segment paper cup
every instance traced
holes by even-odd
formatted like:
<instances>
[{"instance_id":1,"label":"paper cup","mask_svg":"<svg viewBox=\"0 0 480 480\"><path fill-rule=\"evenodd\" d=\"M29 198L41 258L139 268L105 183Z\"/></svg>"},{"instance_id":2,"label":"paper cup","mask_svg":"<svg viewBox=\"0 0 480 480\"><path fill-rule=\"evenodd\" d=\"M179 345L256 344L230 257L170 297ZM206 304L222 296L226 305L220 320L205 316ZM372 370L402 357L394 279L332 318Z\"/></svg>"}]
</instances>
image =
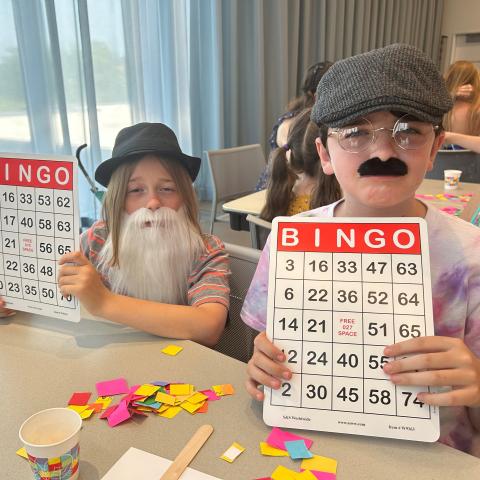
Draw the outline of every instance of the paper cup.
<instances>
[{"instance_id":1,"label":"paper cup","mask_svg":"<svg viewBox=\"0 0 480 480\"><path fill-rule=\"evenodd\" d=\"M459 184L459 180L462 172L461 170L444 170L444 188L447 189L454 189L458 188Z\"/></svg>"},{"instance_id":2,"label":"paper cup","mask_svg":"<svg viewBox=\"0 0 480 480\"><path fill-rule=\"evenodd\" d=\"M79 436L82 423L82 419L78 413L68 408L53 408L38 412L27 419L20 428L19 435L28 455L28 459L34 475L35 480L74 480L78 478L79 460Z\"/></svg>"}]
</instances>

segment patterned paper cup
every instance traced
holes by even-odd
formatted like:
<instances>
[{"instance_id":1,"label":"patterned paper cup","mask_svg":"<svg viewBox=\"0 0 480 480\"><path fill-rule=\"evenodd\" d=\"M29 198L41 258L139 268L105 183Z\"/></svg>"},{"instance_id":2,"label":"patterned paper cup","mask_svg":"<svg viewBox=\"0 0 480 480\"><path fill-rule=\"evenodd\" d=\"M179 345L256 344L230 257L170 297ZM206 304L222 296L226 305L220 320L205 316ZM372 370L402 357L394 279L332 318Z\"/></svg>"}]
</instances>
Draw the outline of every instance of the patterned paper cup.
<instances>
[{"instance_id":1,"label":"patterned paper cup","mask_svg":"<svg viewBox=\"0 0 480 480\"><path fill-rule=\"evenodd\" d=\"M79 413L67 408L53 408L38 412L27 419L20 428L19 433L20 439L24 445L28 455L28 459L34 475L35 480L74 480L78 478L79 460L79 437L82 421Z\"/></svg>"},{"instance_id":2,"label":"patterned paper cup","mask_svg":"<svg viewBox=\"0 0 480 480\"><path fill-rule=\"evenodd\" d=\"M459 180L462 173L462 171L460 170L444 170L444 188L447 189L454 189L458 188L459 184Z\"/></svg>"}]
</instances>

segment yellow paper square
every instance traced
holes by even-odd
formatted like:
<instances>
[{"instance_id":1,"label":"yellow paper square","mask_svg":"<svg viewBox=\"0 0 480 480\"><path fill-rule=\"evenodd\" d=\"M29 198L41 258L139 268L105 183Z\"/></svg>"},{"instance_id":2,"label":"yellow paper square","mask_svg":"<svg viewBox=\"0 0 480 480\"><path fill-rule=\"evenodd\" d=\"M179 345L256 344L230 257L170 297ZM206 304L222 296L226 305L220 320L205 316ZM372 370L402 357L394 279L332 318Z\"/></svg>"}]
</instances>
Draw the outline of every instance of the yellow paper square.
<instances>
[{"instance_id":1,"label":"yellow paper square","mask_svg":"<svg viewBox=\"0 0 480 480\"><path fill-rule=\"evenodd\" d=\"M232 463L245 449L244 447L237 443L235 441L223 454L220 458L230 463Z\"/></svg>"},{"instance_id":2,"label":"yellow paper square","mask_svg":"<svg viewBox=\"0 0 480 480\"><path fill-rule=\"evenodd\" d=\"M83 412L88 409L88 405L80 406L72 405L70 405L66 408L68 408L75 411L81 415L82 413Z\"/></svg>"},{"instance_id":3,"label":"yellow paper square","mask_svg":"<svg viewBox=\"0 0 480 480\"><path fill-rule=\"evenodd\" d=\"M104 397L98 397L96 401L93 403L101 403L102 405L102 410L104 410L107 408L108 408L112 401L112 398L108 396Z\"/></svg>"},{"instance_id":4,"label":"yellow paper square","mask_svg":"<svg viewBox=\"0 0 480 480\"><path fill-rule=\"evenodd\" d=\"M301 463L301 469L304 470L323 471L321 472L336 473L337 465L337 461L331 458L315 455L309 459L304 459Z\"/></svg>"},{"instance_id":5,"label":"yellow paper square","mask_svg":"<svg viewBox=\"0 0 480 480\"><path fill-rule=\"evenodd\" d=\"M265 442L260 442L260 451L262 455L271 456L282 457L284 456L288 457L289 453L286 451L279 449L276 448L269 445Z\"/></svg>"},{"instance_id":6,"label":"yellow paper square","mask_svg":"<svg viewBox=\"0 0 480 480\"><path fill-rule=\"evenodd\" d=\"M24 447L20 447L16 452L16 454L26 459L28 459L27 453Z\"/></svg>"},{"instance_id":7,"label":"yellow paper square","mask_svg":"<svg viewBox=\"0 0 480 480\"><path fill-rule=\"evenodd\" d=\"M212 388L217 395L218 396L222 396L224 395L222 385L214 385L216 386L212 386Z\"/></svg>"},{"instance_id":8,"label":"yellow paper square","mask_svg":"<svg viewBox=\"0 0 480 480\"><path fill-rule=\"evenodd\" d=\"M188 401L185 401L180 404L180 407L192 414L196 412L198 409L202 407L203 403L201 403L193 404Z\"/></svg>"},{"instance_id":9,"label":"yellow paper square","mask_svg":"<svg viewBox=\"0 0 480 480\"><path fill-rule=\"evenodd\" d=\"M174 345L170 345L161 350L163 353L169 355L174 356L178 354L179 352L183 350L183 347L178 346Z\"/></svg>"},{"instance_id":10,"label":"yellow paper square","mask_svg":"<svg viewBox=\"0 0 480 480\"><path fill-rule=\"evenodd\" d=\"M189 396L187 400L191 403L194 404L206 401L208 398L207 396L200 392L195 392L193 395Z\"/></svg>"},{"instance_id":11,"label":"yellow paper square","mask_svg":"<svg viewBox=\"0 0 480 480\"><path fill-rule=\"evenodd\" d=\"M178 395L174 397L175 399L175 405L179 405L183 402L189 399L192 395L193 394L190 394L186 395Z\"/></svg>"},{"instance_id":12,"label":"yellow paper square","mask_svg":"<svg viewBox=\"0 0 480 480\"><path fill-rule=\"evenodd\" d=\"M170 407L170 405L166 404L164 404L157 409L157 413L161 413L169 409Z\"/></svg>"},{"instance_id":13,"label":"yellow paper square","mask_svg":"<svg viewBox=\"0 0 480 480\"><path fill-rule=\"evenodd\" d=\"M161 413L159 413L159 416L167 418L172 418L176 416L182 409L181 407L172 406L168 408L168 409Z\"/></svg>"},{"instance_id":14,"label":"yellow paper square","mask_svg":"<svg viewBox=\"0 0 480 480\"><path fill-rule=\"evenodd\" d=\"M193 391L193 386L189 384L171 384L170 387L170 394L173 395L190 395Z\"/></svg>"},{"instance_id":15,"label":"yellow paper square","mask_svg":"<svg viewBox=\"0 0 480 480\"><path fill-rule=\"evenodd\" d=\"M87 409L80 413L81 418L83 419L87 419L91 416L94 411L93 409Z\"/></svg>"},{"instance_id":16,"label":"yellow paper square","mask_svg":"<svg viewBox=\"0 0 480 480\"><path fill-rule=\"evenodd\" d=\"M175 397L172 396L162 392L157 392L156 397L156 401L159 402L169 405L173 405L172 406L175 404Z\"/></svg>"},{"instance_id":17,"label":"yellow paper square","mask_svg":"<svg viewBox=\"0 0 480 480\"><path fill-rule=\"evenodd\" d=\"M145 385L141 385L135 392L135 395L138 395L148 397L152 395L159 390L159 386L157 386L149 384L143 384Z\"/></svg>"},{"instance_id":18,"label":"yellow paper square","mask_svg":"<svg viewBox=\"0 0 480 480\"><path fill-rule=\"evenodd\" d=\"M271 475L271 479L274 480L297 480L297 472L296 472L285 467L280 465L275 470Z\"/></svg>"}]
</instances>

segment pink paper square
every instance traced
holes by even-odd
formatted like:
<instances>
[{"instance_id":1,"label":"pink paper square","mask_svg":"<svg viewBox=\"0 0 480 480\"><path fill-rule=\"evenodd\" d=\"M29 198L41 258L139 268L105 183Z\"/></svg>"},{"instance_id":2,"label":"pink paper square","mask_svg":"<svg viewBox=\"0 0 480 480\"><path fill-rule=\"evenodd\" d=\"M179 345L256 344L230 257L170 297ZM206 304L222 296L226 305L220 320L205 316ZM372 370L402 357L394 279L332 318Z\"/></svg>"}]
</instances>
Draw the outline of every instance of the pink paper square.
<instances>
[{"instance_id":1,"label":"pink paper square","mask_svg":"<svg viewBox=\"0 0 480 480\"><path fill-rule=\"evenodd\" d=\"M216 395L216 393L212 390L206 389L208 390L201 390L200 392L207 396L209 401L221 400L220 399L221 397Z\"/></svg>"},{"instance_id":2,"label":"pink paper square","mask_svg":"<svg viewBox=\"0 0 480 480\"><path fill-rule=\"evenodd\" d=\"M111 428L127 420L132 416L128 409L126 402L122 401L118 406L108 417L108 423Z\"/></svg>"},{"instance_id":3,"label":"pink paper square","mask_svg":"<svg viewBox=\"0 0 480 480\"><path fill-rule=\"evenodd\" d=\"M124 378L119 378L111 380L98 382L97 381L96 385L98 396L108 396L127 393L129 392L129 388L127 383Z\"/></svg>"},{"instance_id":4,"label":"pink paper square","mask_svg":"<svg viewBox=\"0 0 480 480\"><path fill-rule=\"evenodd\" d=\"M68 403L68 405L82 406L87 405L91 396L91 392L77 392L73 394L72 395Z\"/></svg>"},{"instance_id":5,"label":"pink paper square","mask_svg":"<svg viewBox=\"0 0 480 480\"><path fill-rule=\"evenodd\" d=\"M266 440L266 443L273 447L283 450L287 451L284 444L285 441L300 440L304 440L306 445L309 450L313 442L313 441L305 437L298 436L294 434L284 431L277 427L274 427Z\"/></svg>"},{"instance_id":6,"label":"pink paper square","mask_svg":"<svg viewBox=\"0 0 480 480\"><path fill-rule=\"evenodd\" d=\"M310 470L310 471L317 479L318 480L336 480L336 474L327 472L323 472Z\"/></svg>"},{"instance_id":7,"label":"pink paper square","mask_svg":"<svg viewBox=\"0 0 480 480\"><path fill-rule=\"evenodd\" d=\"M101 414L100 419L105 419L109 417L109 416L118 406L118 404L110 406Z\"/></svg>"}]
</instances>

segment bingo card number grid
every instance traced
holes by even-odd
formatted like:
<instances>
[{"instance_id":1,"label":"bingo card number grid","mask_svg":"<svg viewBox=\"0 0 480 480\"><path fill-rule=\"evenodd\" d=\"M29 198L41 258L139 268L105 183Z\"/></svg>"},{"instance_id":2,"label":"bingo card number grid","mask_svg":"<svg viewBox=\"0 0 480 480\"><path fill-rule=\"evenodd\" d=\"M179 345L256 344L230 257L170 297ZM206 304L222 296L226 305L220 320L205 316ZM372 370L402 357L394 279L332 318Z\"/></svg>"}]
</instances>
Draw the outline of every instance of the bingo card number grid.
<instances>
[{"instance_id":1,"label":"bingo card number grid","mask_svg":"<svg viewBox=\"0 0 480 480\"><path fill-rule=\"evenodd\" d=\"M0 154L0 232L1 238L0 261L0 294L6 301L8 308L74 321L80 321L80 313L78 301L73 296L63 297L57 286L58 260L65 253L79 250L79 216L77 194L77 168L76 159L69 157L43 157L36 155L21 156L10 154Z\"/></svg>"},{"instance_id":2,"label":"bingo card number grid","mask_svg":"<svg viewBox=\"0 0 480 480\"><path fill-rule=\"evenodd\" d=\"M421 403L415 395L430 388L414 386L397 386L391 383L381 367L389 360L383 354L384 346L415 337L434 334L427 230L423 219L300 218L295 220L278 217L272 224L268 301L267 334L286 354L286 364L293 373L291 381L283 381L279 390L265 388L264 419L268 425L424 441L436 441L439 436L439 421L438 408Z\"/></svg>"}]
</instances>

